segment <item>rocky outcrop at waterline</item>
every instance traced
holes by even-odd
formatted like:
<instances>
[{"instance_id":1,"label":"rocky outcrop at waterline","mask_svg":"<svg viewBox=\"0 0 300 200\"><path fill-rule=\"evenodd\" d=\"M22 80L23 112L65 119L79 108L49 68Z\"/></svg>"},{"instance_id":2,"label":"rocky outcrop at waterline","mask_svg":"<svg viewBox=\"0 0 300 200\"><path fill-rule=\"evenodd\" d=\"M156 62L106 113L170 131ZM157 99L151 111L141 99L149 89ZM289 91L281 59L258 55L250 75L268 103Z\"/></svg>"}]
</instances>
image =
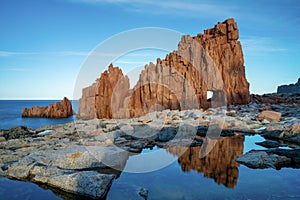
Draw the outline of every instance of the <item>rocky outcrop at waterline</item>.
<instances>
[{"instance_id":1,"label":"rocky outcrop at waterline","mask_svg":"<svg viewBox=\"0 0 300 200\"><path fill-rule=\"evenodd\" d=\"M61 101L63 102L57 102L52 104L48 106L43 107L35 106L31 108L23 108L22 111L22 117L33 117L52 118L66 118L73 115L73 112L71 103L68 98L64 97L65 98Z\"/></svg>"},{"instance_id":2,"label":"rocky outcrop at waterline","mask_svg":"<svg viewBox=\"0 0 300 200\"><path fill-rule=\"evenodd\" d=\"M300 94L300 78L299 78L297 83L288 85L284 85L278 86L277 91L278 94Z\"/></svg>"},{"instance_id":3,"label":"rocky outcrop at waterline","mask_svg":"<svg viewBox=\"0 0 300 200\"><path fill-rule=\"evenodd\" d=\"M238 162L245 165L250 168L258 169L273 168L278 170L284 167L295 168L300 168L300 153L299 149L288 149L272 148L274 149L264 150L252 150L243 155L239 156L236 160Z\"/></svg>"},{"instance_id":4,"label":"rocky outcrop at waterline","mask_svg":"<svg viewBox=\"0 0 300 200\"><path fill-rule=\"evenodd\" d=\"M87 119L94 118L130 118L140 116L155 110L162 110L166 109L179 110L195 109L231 105L246 104L250 102L249 85L246 79L243 54L241 44L238 40L239 36L238 28L236 22L232 19L228 19L222 23L218 23L214 28L206 30L202 34L192 37L188 35L183 36L178 46L178 50L167 55L165 59L157 59L157 62L146 65L133 89L129 89L129 82L128 77L123 75L121 69L110 65L108 70L102 73L99 79L89 87L83 89L82 96L80 100L79 107L78 117ZM207 91L213 91L213 96L211 100L207 100Z\"/></svg>"}]
</instances>

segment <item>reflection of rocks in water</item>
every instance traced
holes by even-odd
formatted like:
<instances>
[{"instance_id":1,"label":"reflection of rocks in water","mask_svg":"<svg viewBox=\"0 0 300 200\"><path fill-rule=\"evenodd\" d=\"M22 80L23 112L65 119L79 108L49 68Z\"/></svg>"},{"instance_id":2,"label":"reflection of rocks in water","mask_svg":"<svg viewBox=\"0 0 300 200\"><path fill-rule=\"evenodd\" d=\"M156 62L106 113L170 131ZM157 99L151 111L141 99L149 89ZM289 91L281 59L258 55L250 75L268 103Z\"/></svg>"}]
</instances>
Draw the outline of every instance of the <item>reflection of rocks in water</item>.
<instances>
[{"instance_id":1,"label":"reflection of rocks in water","mask_svg":"<svg viewBox=\"0 0 300 200\"><path fill-rule=\"evenodd\" d=\"M233 137L222 137L217 141L215 145L210 152L206 156L202 158L200 153L203 147L194 147L188 148L179 146L175 147L167 148L167 151L174 155L179 156L178 161L181 167L184 172L188 172L195 169L199 173L204 173L204 176L212 178L219 184L224 184L227 188L232 188L236 185L238 177L238 168L239 164L235 162L236 156L243 154L243 148L244 136L235 136Z\"/></svg>"}]
</instances>

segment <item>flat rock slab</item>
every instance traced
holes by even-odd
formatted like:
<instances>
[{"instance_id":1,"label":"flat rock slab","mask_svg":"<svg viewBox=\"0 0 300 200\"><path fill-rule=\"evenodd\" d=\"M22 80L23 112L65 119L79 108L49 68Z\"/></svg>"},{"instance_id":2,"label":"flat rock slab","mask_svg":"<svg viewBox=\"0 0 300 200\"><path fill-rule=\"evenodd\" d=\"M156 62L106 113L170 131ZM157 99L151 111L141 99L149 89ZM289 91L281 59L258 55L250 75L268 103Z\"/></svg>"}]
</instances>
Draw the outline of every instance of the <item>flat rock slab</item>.
<instances>
[{"instance_id":1,"label":"flat rock slab","mask_svg":"<svg viewBox=\"0 0 300 200\"><path fill-rule=\"evenodd\" d=\"M58 188L67 192L72 193L78 195L82 195L87 196L98 199L104 197L108 191L116 175L106 174L102 174L95 171L86 171L64 170L60 169L56 167L51 167L39 165L33 165L30 169L28 168L31 181L38 183L46 184L53 187Z\"/></svg>"},{"instance_id":2,"label":"flat rock slab","mask_svg":"<svg viewBox=\"0 0 300 200\"><path fill-rule=\"evenodd\" d=\"M115 167L120 170L125 166L129 153L126 151L114 146L90 146L86 147L82 146L80 147L66 148L55 150L47 150L34 152L16 161L5 166L4 171L1 167L1 174L21 180L29 180L34 182L46 184L51 186L71 193L88 196L95 198L100 198L104 196L110 187L115 175L107 174L102 174L96 171L91 171L92 169L96 170L100 168Z\"/></svg>"},{"instance_id":3,"label":"flat rock slab","mask_svg":"<svg viewBox=\"0 0 300 200\"><path fill-rule=\"evenodd\" d=\"M271 148L273 149L263 150L252 150L243 155L239 156L236 160L238 162L247 166L251 168L272 168L279 169L283 167L285 167L300 168L300 149L289 149Z\"/></svg>"},{"instance_id":4,"label":"flat rock slab","mask_svg":"<svg viewBox=\"0 0 300 200\"><path fill-rule=\"evenodd\" d=\"M287 131L277 130L273 130L271 131L267 131L263 132L262 136L267 139L274 139L286 141L294 143L300 143L300 133L295 133Z\"/></svg>"},{"instance_id":5,"label":"flat rock slab","mask_svg":"<svg viewBox=\"0 0 300 200\"><path fill-rule=\"evenodd\" d=\"M51 166L55 166L62 169L81 170L102 168L113 167L111 168L123 169L129 156L129 152L114 146L77 146L79 147L65 148L54 150L50 149L42 151L38 151L30 154L12 165L11 167L18 165L19 166L27 166L33 163L38 163L44 165Z\"/></svg>"},{"instance_id":6,"label":"flat rock slab","mask_svg":"<svg viewBox=\"0 0 300 200\"><path fill-rule=\"evenodd\" d=\"M276 154L269 154L265 151L261 151L251 150L251 151L246 153L246 154L239 156L236 160L237 162L247 166L247 167L256 169L259 168L259 169L270 168L279 169L283 167L288 167L292 165L292 160L289 158L285 156L280 156Z\"/></svg>"},{"instance_id":7,"label":"flat rock slab","mask_svg":"<svg viewBox=\"0 0 300 200\"><path fill-rule=\"evenodd\" d=\"M51 186L56 187L71 193L87 196L89 196L93 198L97 198L97 199L105 196L105 195L108 191L115 177L114 175L108 174L101 174L97 172L93 171L79 171L81 172L61 173L57 174L47 177L43 182Z\"/></svg>"}]
</instances>

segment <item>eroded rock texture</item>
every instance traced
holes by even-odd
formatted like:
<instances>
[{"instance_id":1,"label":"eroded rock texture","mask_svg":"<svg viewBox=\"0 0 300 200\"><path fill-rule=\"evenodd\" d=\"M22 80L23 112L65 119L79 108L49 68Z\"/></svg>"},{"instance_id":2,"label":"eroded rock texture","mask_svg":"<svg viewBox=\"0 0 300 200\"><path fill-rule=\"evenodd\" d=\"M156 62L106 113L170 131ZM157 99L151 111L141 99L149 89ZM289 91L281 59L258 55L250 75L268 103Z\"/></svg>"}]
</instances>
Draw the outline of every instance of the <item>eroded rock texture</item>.
<instances>
[{"instance_id":1,"label":"eroded rock texture","mask_svg":"<svg viewBox=\"0 0 300 200\"><path fill-rule=\"evenodd\" d=\"M104 72L98 80L91 86L83 89L83 94L80 101L79 112L79 117L84 118L127 118L140 116L155 110L172 109L184 110L189 109L214 107L235 104L246 104L250 102L249 85L246 79L243 54L241 45L238 39L239 35L236 22L232 19L228 19L222 23L218 23L214 28L206 30L202 34L192 37L188 35L183 36L178 46L178 50L169 54L162 60L158 58L156 64L149 63L141 73L137 83L130 91L128 77L124 76L119 68L110 65L109 70ZM207 101L207 91L213 91L213 97Z\"/></svg>"},{"instance_id":2,"label":"eroded rock texture","mask_svg":"<svg viewBox=\"0 0 300 200\"><path fill-rule=\"evenodd\" d=\"M66 118L73 115L73 112L71 103L68 98L64 97L65 98L61 101L63 102L57 102L48 106L43 107L35 106L31 108L23 108L22 111L22 117L35 117L54 118Z\"/></svg>"},{"instance_id":3,"label":"eroded rock texture","mask_svg":"<svg viewBox=\"0 0 300 200\"><path fill-rule=\"evenodd\" d=\"M123 113L121 109L124 107L124 99L128 96L129 88L129 81L128 77L123 75L122 70L117 67L115 67L111 64L108 69L102 73L100 78L94 83L90 86L82 90L82 98L80 99L79 106L78 116L85 119L98 118L117 118L117 113L113 113L113 109L112 106L118 106L114 110ZM119 116L119 118L123 116Z\"/></svg>"}]
</instances>

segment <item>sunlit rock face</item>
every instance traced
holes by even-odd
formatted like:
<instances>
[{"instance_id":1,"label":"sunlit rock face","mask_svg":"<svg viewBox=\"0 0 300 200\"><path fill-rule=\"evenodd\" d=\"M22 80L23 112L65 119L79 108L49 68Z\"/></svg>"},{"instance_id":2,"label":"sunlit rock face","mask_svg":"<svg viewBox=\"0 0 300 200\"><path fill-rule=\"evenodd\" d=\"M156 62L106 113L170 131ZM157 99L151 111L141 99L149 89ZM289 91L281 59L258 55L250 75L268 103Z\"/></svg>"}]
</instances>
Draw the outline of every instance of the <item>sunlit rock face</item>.
<instances>
[{"instance_id":1,"label":"sunlit rock face","mask_svg":"<svg viewBox=\"0 0 300 200\"><path fill-rule=\"evenodd\" d=\"M124 99L128 96L129 88L129 81L128 77L123 75L122 70L117 67L115 67L111 64L107 70L101 74L101 78L97 79L95 83L88 87L82 90L82 96L79 102L79 106L78 117L85 119L100 118L122 118L123 116L127 116L124 110L120 110L124 105ZM120 115L113 111L117 111L121 113Z\"/></svg>"},{"instance_id":2,"label":"sunlit rock face","mask_svg":"<svg viewBox=\"0 0 300 200\"><path fill-rule=\"evenodd\" d=\"M234 19L227 19L226 21L216 24L215 27L204 31L204 34L199 34L193 37L188 35L184 35L178 45L177 51L172 52L163 59L158 58L156 63L149 63L140 74L139 80L133 88L129 90L129 80L118 67L109 66L109 69L102 73L99 79L89 87L83 89L82 96L80 100L78 118L128 118L141 116L154 110L173 109L181 110L214 107L234 104L236 105L250 103L249 84L246 79L245 74L244 59L241 44L238 40L239 36L238 28ZM207 97L207 91L213 92L213 97L208 102Z\"/></svg>"},{"instance_id":3,"label":"sunlit rock face","mask_svg":"<svg viewBox=\"0 0 300 200\"><path fill-rule=\"evenodd\" d=\"M239 164L235 160L237 156L243 154L243 148L244 136L236 136L232 137L221 137L215 144L210 152L204 157L202 156L205 149L205 145L201 147L193 147L189 148L185 147L175 146L168 148L167 149L168 152L178 157L178 162L184 172L188 172L194 170L199 173L203 173L205 177L214 179L216 183L224 185L229 188L233 188L237 183L239 173L238 168Z\"/></svg>"},{"instance_id":4,"label":"sunlit rock face","mask_svg":"<svg viewBox=\"0 0 300 200\"><path fill-rule=\"evenodd\" d=\"M22 117L34 117L53 118L66 118L73 115L73 112L71 103L69 99L65 97L64 98L61 102L57 102L52 104L48 106L42 107L36 106L29 108L23 108L22 111Z\"/></svg>"}]
</instances>

